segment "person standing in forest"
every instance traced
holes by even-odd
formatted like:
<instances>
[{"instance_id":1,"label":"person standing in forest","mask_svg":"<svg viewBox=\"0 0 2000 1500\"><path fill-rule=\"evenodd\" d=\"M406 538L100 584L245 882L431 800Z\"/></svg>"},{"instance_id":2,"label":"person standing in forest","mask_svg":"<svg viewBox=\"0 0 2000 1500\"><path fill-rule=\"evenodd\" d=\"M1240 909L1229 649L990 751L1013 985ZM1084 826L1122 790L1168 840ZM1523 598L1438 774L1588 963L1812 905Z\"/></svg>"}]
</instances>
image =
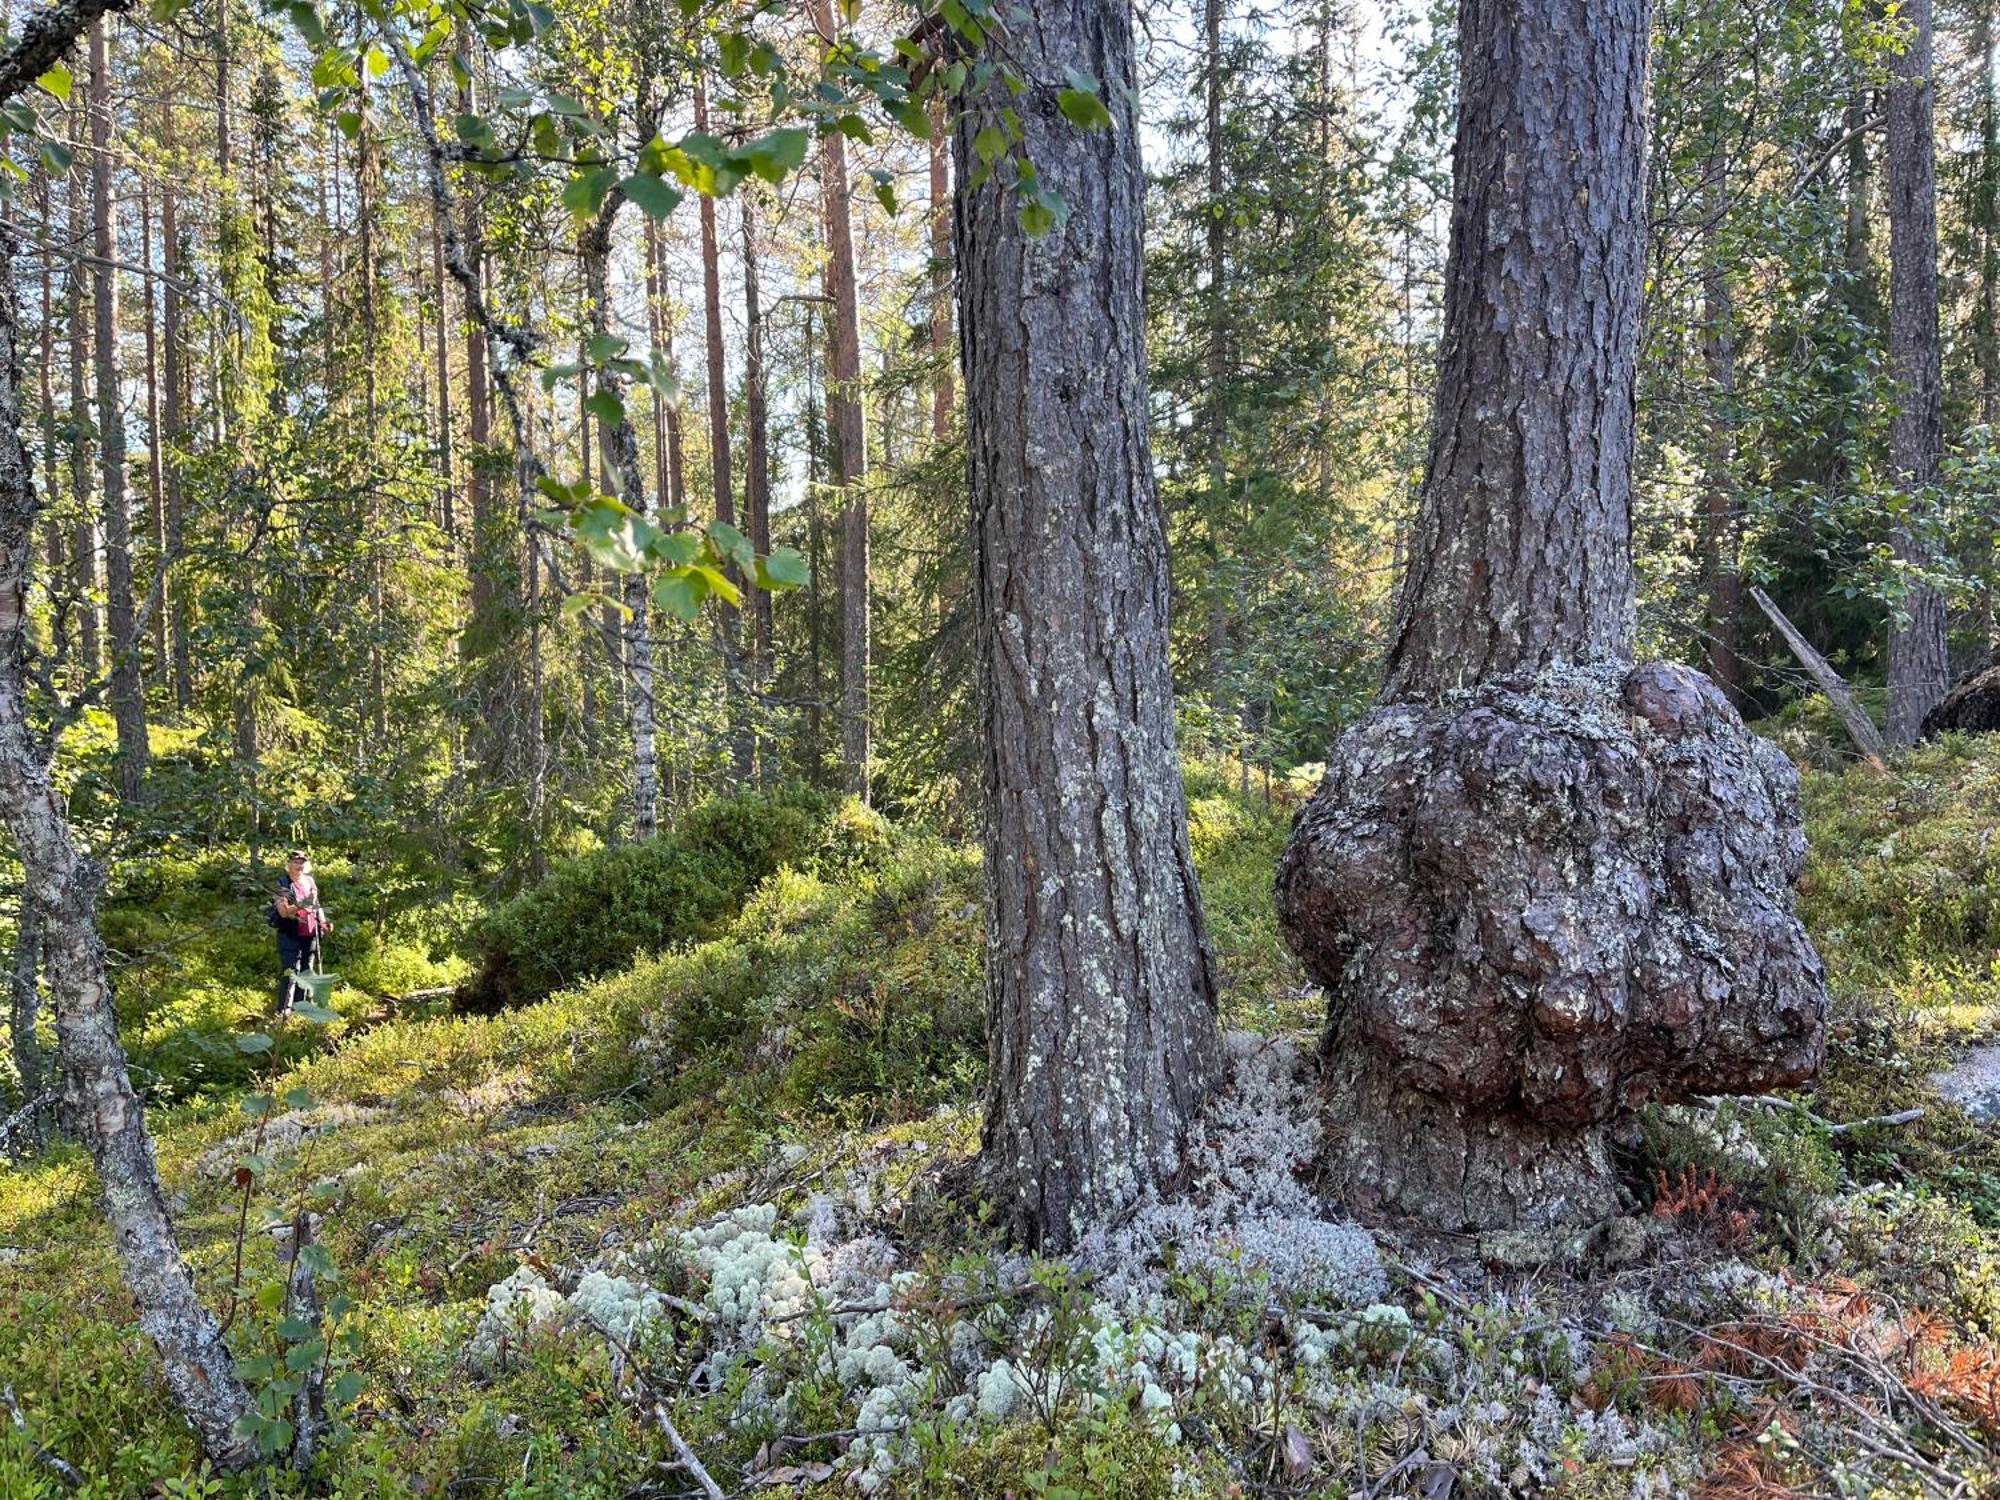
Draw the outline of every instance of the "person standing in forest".
<instances>
[{"instance_id":1,"label":"person standing in forest","mask_svg":"<svg viewBox=\"0 0 2000 1500\"><path fill-rule=\"evenodd\" d=\"M270 919L276 932L280 967L277 996L280 1015L291 1010L297 990L296 974L309 966L315 952L319 934L325 930L325 918L319 904L319 894L309 858L304 852L295 850L288 854L284 873L271 903Z\"/></svg>"}]
</instances>

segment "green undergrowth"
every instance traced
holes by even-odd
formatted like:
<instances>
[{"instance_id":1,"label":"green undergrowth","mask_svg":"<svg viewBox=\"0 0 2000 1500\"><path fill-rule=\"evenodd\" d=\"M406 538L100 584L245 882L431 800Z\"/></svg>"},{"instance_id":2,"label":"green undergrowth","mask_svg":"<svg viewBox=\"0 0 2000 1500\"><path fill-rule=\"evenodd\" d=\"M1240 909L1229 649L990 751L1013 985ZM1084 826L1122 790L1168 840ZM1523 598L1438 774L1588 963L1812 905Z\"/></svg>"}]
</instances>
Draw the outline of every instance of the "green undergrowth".
<instances>
[{"instance_id":1,"label":"green undergrowth","mask_svg":"<svg viewBox=\"0 0 2000 1500\"><path fill-rule=\"evenodd\" d=\"M781 865L697 938L497 1014L365 1017L349 996L331 1027L279 1029L271 1051L225 1057L235 1093L215 1082L154 1097L161 1166L204 1298L226 1307L244 1202L233 1175L247 1155L268 1163L246 1219L244 1285L276 1275L279 1250L262 1222L313 1206L349 1307L336 1322L336 1367L356 1388L313 1478L204 1479L130 1316L81 1152L65 1145L0 1174L0 1369L23 1409L26 1435L0 1420L0 1494L34 1500L60 1492L35 1450L44 1445L87 1476L82 1495L597 1496L688 1492L645 1405L620 1397L621 1371L599 1340L536 1343L491 1379L474 1379L464 1358L490 1288L527 1263L568 1277L744 1204L800 1209L812 1194L861 1172L879 1199L896 1200L976 1150L984 1061L981 881L975 851L851 806L824 812ZM1921 751L1893 773L1811 773L1805 792L1815 845L1803 899L1836 982L1835 1046L1821 1088L1786 1105L1649 1119L1646 1172L1710 1188L1687 1220L1765 1273L1809 1279L1838 1269L1975 1328L2000 1327L1991 1145L1926 1089L1925 1071L1992 1023L1995 886L1985 835L1996 823L2000 751L1954 742ZM1285 1413L1212 1409L1193 1425L1253 1464L1229 1473L1203 1441L1169 1443L1136 1407L1114 1403L1004 1427L925 1430L919 1460L880 1493L994 1496L1222 1494L1246 1472L1284 1489L1286 1445L1306 1444L1322 1495L1354 1494L1356 1466L1378 1484L1426 1421L1409 1405L1372 1416L1361 1439ZM1308 777L1241 792L1233 765L1189 770L1190 825L1229 1026L1311 1031L1323 1016L1275 926L1270 874ZM1435 1364L1355 1334L1356 1380L1388 1379L1474 1414L1531 1378L1582 1402L1605 1377L1569 1368L1546 1307L1527 1301L1441 1307L1421 1282L1396 1282ZM1529 1443L1523 1406L1454 1452L1454 1462L1545 1465L1523 1493L1625 1495L1629 1474L1561 1426ZM727 1401L675 1398L675 1420L725 1478L784 1465L726 1417ZM1183 1313L1269 1353L1271 1336L1211 1287L1185 1283ZM991 1263L983 1230L959 1217L925 1255L929 1273L972 1276ZM1687 1446L1720 1442L1740 1415L1661 1416L1635 1382L1625 1409ZM799 1493L850 1496L836 1438L791 1451ZM799 1385L796 1430L838 1432L854 1421L836 1393ZM246 1305L230 1332L241 1353L276 1347L270 1312ZM1916 1106L1923 1120L1835 1137L1826 1125ZM275 1100L262 1126L236 1100L253 1086ZM937 1225L957 1210L918 1202L904 1222ZM462 910L434 918L441 939L464 929ZM247 1002L237 1033L265 1024Z\"/></svg>"}]
</instances>

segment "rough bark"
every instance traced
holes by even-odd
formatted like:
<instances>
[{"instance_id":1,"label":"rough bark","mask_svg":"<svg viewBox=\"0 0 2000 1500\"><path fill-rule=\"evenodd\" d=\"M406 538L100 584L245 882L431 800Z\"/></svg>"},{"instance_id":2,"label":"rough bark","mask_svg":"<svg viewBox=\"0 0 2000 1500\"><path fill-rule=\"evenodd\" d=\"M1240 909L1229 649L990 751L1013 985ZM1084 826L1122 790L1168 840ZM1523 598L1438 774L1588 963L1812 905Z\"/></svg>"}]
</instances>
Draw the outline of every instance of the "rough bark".
<instances>
[{"instance_id":1,"label":"rough bark","mask_svg":"<svg viewBox=\"0 0 2000 1500\"><path fill-rule=\"evenodd\" d=\"M236 1422L253 1408L213 1316L199 1301L168 1215L139 1099L132 1088L117 1031L104 947L96 923L103 870L78 848L29 721L23 678L31 540L38 511L30 460L20 438L17 352L18 312L12 268L16 246L10 231L0 233L0 811L15 841L29 895L41 915L43 955L54 1005L64 1118L80 1137L95 1164L120 1266L143 1331L154 1341L169 1388L210 1458L224 1468L240 1468L255 1458L255 1442L235 1433Z\"/></svg>"},{"instance_id":2,"label":"rough bark","mask_svg":"<svg viewBox=\"0 0 2000 1500\"><path fill-rule=\"evenodd\" d=\"M106 575L106 610L111 658L110 702L119 744L117 771L121 797L129 804L141 799L149 756L132 552L131 507L127 489L127 456L119 312L118 241L112 165L112 100L108 41L101 18L90 33L91 169L93 212L95 345L97 417L103 486L103 528Z\"/></svg>"},{"instance_id":3,"label":"rough bark","mask_svg":"<svg viewBox=\"0 0 2000 1500\"><path fill-rule=\"evenodd\" d=\"M1958 681L1940 702L1926 715L1922 725L1922 736L1927 739L1946 732L1988 733L2000 730L2000 651L1995 651L1981 666Z\"/></svg>"},{"instance_id":4,"label":"rough bark","mask_svg":"<svg viewBox=\"0 0 2000 1500\"><path fill-rule=\"evenodd\" d=\"M130 9L130 0L56 0L31 14L19 33L0 52L0 100L10 100L24 91L72 49L78 40L105 14L122 13Z\"/></svg>"},{"instance_id":5,"label":"rough bark","mask_svg":"<svg viewBox=\"0 0 2000 1500\"><path fill-rule=\"evenodd\" d=\"M1010 1224L1029 1243L1054 1249L1175 1174L1185 1129L1220 1074L1214 976L1187 836L1168 657L1168 568L1149 447L1142 284L1144 180L1134 111L1130 9L1124 0L1082 0L1026 13L1007 40L1028 89L1013 99L997 84L973 95L955 130L956 253L973 521L986 870L990 1078L983 1142L984 1174ZM1068 202L1067 218L1042 240L1024 234L1013 190L997 172L976 188L975 134L1010 106L1019 108L1027 153ZM1054 101L1074 71L1100 80L1114 127L1085 133L1062 119Z\"/></svg>"},{"instance_id":6,"label":"rough bark","mask_svg":"<svg viewBox=\"0 0 2000 1500\"><path fill-rule=\"evenodd\" d=\"M1602 1217L1618 1204L1604 1127L1649 1095L1774 1086L1810 1077L1823 1052L1824 974L1791 904L1804 848L1792 766L1749 732L1719 689L1690 667L1657 663L1635 666L1630 516L1634 378L1644 246L1646 0L1462 0L1456 181L1435 429L1381 700L1329 753L1327 777L1296 823L1276 883L1281 924L1311 974L1329 992L1327 1166L1357 1208L1446 1228L1548 1227Z\"/></svg>"},{"instance_id":7,"label":"rough bark","mask_svg":"<svg viewBox=\"0 0 2000 1500\"><path fill-rule=\"evenodd\" d=\"M624 651L629 681L627 708L633 748L633 792L634 838L645 841L657 834L659 814L654 647L650 621L648 580L642 572L630 572L622 578L623 601L630 616L624 624ZM611 231L623 195L616 190L580 237L579 248L584 269L591 333L596 336L608 334ZM616 423L600 423L604 480L624 503L643 515L651 511L637 434L629 414ZM626 379L615 370L606 368L594 371L596 391L610 395L623 409L628 392Z\"/></svg>"},{"instance_id":8,"label":"rough bark","mask_svg":"<svg viewBox=\"0 0 2000 1500\"><path fill-rule=\"evenodd\" d=\"M1643 273L1646 0L1617 0L1585 11L1576 0L1560 0L1538 16L1517 15L1508 0L1462 0L1460 110L1441 366L1433 438L1390 651L1385 699L1424 698L1450 688L1551 663L1629 658L1635 626L1629 509L1636 337Z\"/></svg>"},{"instance_id":9,"label":"rough bark","mask_svg":"<svg viewBox=\"0 0 2000 1500\"><path fill-rule=\"evenodd\" d=\"M440 522L448 548L456 547L458 530L454 468L452 396L449 327L449 285L444 264L442 238L434 215L430 227L431 269L437 297L437 331L435 349L435 379L438 393L436 406L440 483Z\"/></svg>"},{"instance_id":10,"label":"rough bark","mask_svg":"<svg viewBox=\"0 0 2000 1500\"><path fill-rule=\"evenodd\" d=\"M1898 20L1907 27L1907 44L1892 60L1893 81L1886 95L1886 183L1891 243L1890 362L1897 393L1890 434L1891 461L1906 500L1891 537L1897 562L1919 571L1934 566L1935 491L1942 452L1941 361L1939 338L1935 143L1933 135L1932 0L1909 0L1898 9ZM1908 746L1917 740L1925 714L1943 698L1949 685L1946 612L1942 594L1927 582L1912 584L1890 624L1888 667L1888 737L1893 746Z\"/></svg>"},{"instance_id":11,"label":"rough bark","mask_svg":"<svg viewBox=\"0 0 2000 1500\"><path fill-rule=\"evenodd\" d=\"M827 257L824 287L832 310L827 387L830 446L830 482L840 492L840 572L842 635L841 711L843 772L846 791L865 802L869 799L872 734L870 702L871 638L869 507L865 485L868 469L868 445L862 381L856 264L851 224L845 138L836 130L822 134L819 148L823 223ZM830 41L837 35L832 0L814 0L815 23L822 37Z\"/></svg>"}]
</instances>

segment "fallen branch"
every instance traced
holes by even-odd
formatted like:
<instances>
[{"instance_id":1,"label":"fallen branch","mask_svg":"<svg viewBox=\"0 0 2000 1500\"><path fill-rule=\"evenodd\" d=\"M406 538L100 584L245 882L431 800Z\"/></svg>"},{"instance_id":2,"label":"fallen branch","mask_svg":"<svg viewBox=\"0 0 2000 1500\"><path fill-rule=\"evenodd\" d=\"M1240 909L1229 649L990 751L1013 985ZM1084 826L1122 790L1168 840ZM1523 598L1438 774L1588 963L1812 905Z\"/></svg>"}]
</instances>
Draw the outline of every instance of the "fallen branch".
<instances>
[{"instance_id":1,"label":"fallen branch","mask_svg":"<svg viewBox=\"0 0 2000 1500\"><path fill-rule=\"evenodd\" d=\"M1834 1137L1849 1135L1873 1128L1888 1128L1912 1123L1925 1117L1927 1111L1922 1107L1914 1107L1891 1113L1847 1122L1830 1121L1802 1104L1776 1095L1720 1095L1703 1097L1702 1102L1714 1107L1728 1102L1739 1106L1786 1112L1804 1118Z\"/></svg>"},{"instance_id":2,"label":"fallen branch","mask_svg":"<svg viewBox=\"0 0 2000 1500\"><path fill-rule=\"evenodd\" d=\"M1749 593L1831 703L1864 759L1877 771L1886 770L1886 745L1872 719L1834 668L1805 638L1761 588L1752 585Z\"/></svg>"},{"instance_id":3,"label":"fallen branch","mask_svg":"<svg viewBox=\"0 0 2000 1500\"><path fill-rule=\"evenodd\" d=\"M663 1403L657 1400L652 1404L652 1414L667 1437L685 1471L698 1483L709 1500L726 1500L725 1493L705 1468L675 1427Z\"/></svg>"},{"instance_id":4,"label":"fallen branch","mask_svg":"<svg viewBox=\"0 0 2000 1500\"><path fill-rule=\"evenodd\" d=\"M32 1458L48 1469L71 1489L81 1488L84 1478L77 1469L46 1446L35 1444ZM0 1397L9 1409L14 1429L32 1443L25 1416L16 1398L13 1388L10 1384L0 1391Z\"/></svg>"}]
</instances>

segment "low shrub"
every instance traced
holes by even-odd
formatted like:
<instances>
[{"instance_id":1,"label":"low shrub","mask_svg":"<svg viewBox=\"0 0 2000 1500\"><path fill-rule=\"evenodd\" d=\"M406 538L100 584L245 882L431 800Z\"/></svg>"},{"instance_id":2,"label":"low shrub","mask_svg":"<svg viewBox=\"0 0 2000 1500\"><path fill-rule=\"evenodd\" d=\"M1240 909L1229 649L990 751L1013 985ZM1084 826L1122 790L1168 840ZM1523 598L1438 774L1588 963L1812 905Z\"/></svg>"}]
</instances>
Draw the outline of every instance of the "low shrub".
<instances>
[{"instance_id":1,"label":"low shrub","mask_svg":"<svg viewBox=\"0 0 2000 1500\"><path fill-rule=\"evenodd\" d=\"M470 927L466 945L476 970L457 995L460 1008L487 1012L545 998L558 990L617 970L643 954L666 951L707 935L756 885L782 865L800 860L816 847L827 814L823 798L806 790L718 798L690 812L674 829L648 841L600 851L556 867L542 883L490 911Z\"/></svg>"}]
</instances>

